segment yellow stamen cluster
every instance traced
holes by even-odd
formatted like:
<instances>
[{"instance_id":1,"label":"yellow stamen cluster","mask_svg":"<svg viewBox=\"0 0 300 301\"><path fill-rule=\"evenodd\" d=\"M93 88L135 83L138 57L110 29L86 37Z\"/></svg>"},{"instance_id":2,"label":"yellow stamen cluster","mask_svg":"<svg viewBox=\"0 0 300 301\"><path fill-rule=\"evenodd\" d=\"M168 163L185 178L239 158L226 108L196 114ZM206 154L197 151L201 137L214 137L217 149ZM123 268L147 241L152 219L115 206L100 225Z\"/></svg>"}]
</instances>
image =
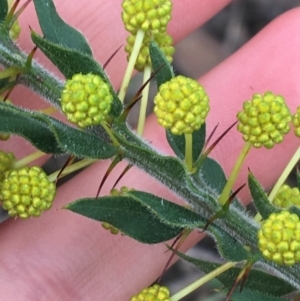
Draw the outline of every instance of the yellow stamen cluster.
<instances>
[{"instance_id":1,"label":"yellow stamen cluster","mask_svg":"<svg viewBox=\"0 0 300 301\"><path fill-rule=\"evenodd\" d=\"M125 29L133 35L136 35L137 31L140 29L152 35L167 31L166 30L167 25L171 18L172 2L169 0L124 0L122 3L123 12L122 10L122 19L125 26Z\"/></svg>"},{"instance_id":2,"label":"yellow stamen cluster","mask_svg":"<svg viewBox=\"0 0 300 301\"><path fill-rule=\"evenodd\" d=\"M288 133L290 129L291 113L285 102L285 99L280 95L275 95L271 92L267 92L263 95L257 94L253 95L252 99L244 102L242 111L237 114L238 124L238 129L243 135L243 139L247 142L249 141L254 147L258 148L263 146L267 148L271 148L276 144L282 142L284 135Z\"/></svg>"},{"instance_id":3,"label":"yellow stamen cluster","mask_svg":"<svg viewBox=\"0 0 300 301\"><path fill-rule=\"evenodd\" d=\"M135 64L135 69L140 72L143 71L146 65L151 65L151 61L149 51L149 45L151 37L146 35L143 41L142 46ZM172 57L175 51L174 47L172 46L173 42L172 38L166 33L162 32L155 35L155 40L160 47L160 48L164 53L166 57L169 62L172 62ZM127 37L127 44L124 50L128 53L127 57L128 61L132 52L135 40L135 36L131 35Z\"/></svg>"},{"instance_id":4,"label":"yellow stamen cluster","mask_svg":"<svg viewBox=\"0 0 300 301\"><path fill-rule=\"evenodd\" d=\"M209 99L203 87L196 81L190 78L183 76L177 76L166 82L159 87L159 91L154 99L155 106L154 111L158 119L158 123L165 128L170 130L174 135L190 134L194 131L199 129L204 122L209 110Z\"/></svg>"},{"instance_id":5,"label":"yellow stamen cluster","mask_svg":"<svg viewBox=\"0 0 300 301\"><path fill-rule=\"evenodd\" d=\"M20 217L25 219L31 217L38 217L42 212L51 208L56 192L56 188L55 184L49 181L47 176L41 168L36 166L37 167L23 167L19 169L13 169L6 172L5 177L1 185L0 198L3 208L8 211L8 214L13 217Z\"/></svg>"},{"instance_id":6,"label":"yellow stamen cluster","mask_svg":"<svg viewBox=\"0 0 300 301\"><path fill-rule=\"evenodd\" d=\"M67 80L61 96L61 104L62 110L65 114L68 120L78 125L79 127L84 128L90 126L97 125L104 121L110 111L113 98L109 86L100 76L92 74L76 74L71 79Z\"/></svg>"},{"instance_id":7,"label":"yellow stamen cluster","mask_svg":"<svg viewBox=\"0 0 300 301\"><path fill-rule=\"evenodd\" d=\"M295 135L300 138L300 107L298 107L296 113L293 115L292 122L295 128L294 131Z\"/></svg>"},{"instance_id":8,"label":"yellow stamen cluster","mask_svg":"<svg viewBox=\"0 0 300 301\"><path fill-rule=\"evenodd\" d=\"M287 211L283 211L279 213L274 213L270 215L268 219L263 222L261 228L258 232L258 246L263 255L266 259L274 262L281 265L285 265L290 266L300 262L300 222L298 216Z\"/></svg>"},{"instance_id":9,"label":"yellow stamen cluster","mask_svg":"<svg viewBox=\"0 0 300 301\"><path fill-rule=\"evenodd\" d=\"M139 30L144 31L144 38L141 49L139 53L137 61L134 68L139 71L143 71L146 65L150 65L149 44L150 40L154 40L160 47L165 54L169 62L171 62L174 51L174 47L172 45L172 38L166 33L167 25L171 18L172 2L169 0L124 0L122 4L123 11L122 12L122 18L125 28L130 34L127 39L127 44L125 49L128 54L127 59L129 60L132 52L135 39Z\"/></svg>"},{"instance_id":10,"label":"yellow stamen cluster","mask_svg":"<svg viewBox=\"0 0 300 301\"><path fill-rule=\"evenodd\" d=\"M143 290L137 295L133 296L130 300L131 301L170 301L170 293L168 288L164 286L161 286L156 284L151 287L147 288Z\"/></svg>"},{"instance_id":11,"label":"yellow stamen cluster","mask_svg":"<svg viewBox=\"0 0 300 301\"><path fill-rule=\"evenodd\" d=\"M273 203L275 206L283 208L287 208L286 209L292 206L300 206L300 192L298 188L296 187L292 188L289 186L285 184L278 190L278 191L274 198Z\"/></svg>"}]
</instances>

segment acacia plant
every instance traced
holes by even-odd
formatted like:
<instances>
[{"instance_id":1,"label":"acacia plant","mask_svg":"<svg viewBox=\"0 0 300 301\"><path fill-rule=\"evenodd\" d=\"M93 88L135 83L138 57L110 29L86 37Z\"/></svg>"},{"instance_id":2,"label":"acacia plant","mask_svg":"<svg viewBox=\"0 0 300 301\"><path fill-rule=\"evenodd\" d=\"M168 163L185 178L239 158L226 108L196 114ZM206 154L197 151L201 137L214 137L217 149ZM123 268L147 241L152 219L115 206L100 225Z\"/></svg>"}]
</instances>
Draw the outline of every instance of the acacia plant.
<instances>
[{"instance_id":1,"label":"acacia plant","mask_svg":"<svg viewBox=\"0 0 300 301\"><path fill-rule=\"evenodd\" d=\"M94 196L75 200L62 208L100 222L112 234L127 236L144 244L158 244L176 238L172 245L168 243L170 254L175 254L195 265L207 274L193 285L171 296L167 288L156 284L133 296L130 300L179 300L192 290L213 278L217 278L220 284L218 289L230 300L287 300L286 296L299 291L300 287L300 192L300 177L298 173L298 187L292 188L283 184L287 175L299 159L299 149L295 154L269 195L249 168L248 185L257 213L254 218L236 196L245 184L233 192L233 187L247 154L259 148L266 148L271 152L291 129L300 138L300 107L294 115L283 96L267 91L262 94L256 93L237 108L236 120L232 120L232 125L219 138L207 132L205 122L210 110L210 97L203 86L193 79L176 74L171 65L173 52L172 37L167 34L167 27L172 15L172 0L123 0L121 19L128 34L126 49L128 56L128 64L120 90L115 91L105 70L107 64L114 64L114 58L118 50L102 65L94 59L91 48L83 35L63 21L57 13L52 0L34 0L35 10L41 27L42 35L31 29L31 39L36 47L29 53L25 53L15 42L20 29L17 22L18 17L29 1L17 10L18 0L13 5L5 0L0 0L0 63L4 67L0 74L0 91L2 99L0 106L0 124L1 140L8 141L15 134L26 139L38 150L29 156L16 161L13 148L10 152L0 150L0 200L9 217L25 220L38 217L55 205L56 185L62 177L92 164L99 160L111 160L104 179L99 179L99 190ZM132 166L136 166L159 181L184 200L186 204L180 205L160 196L135 189L135 183L120 189L111 186L111 195L102 195L101 189L113 169L122 161L128 162L117 182L128 175ZM154 99L154 112L160 125L164 127L168 143L174 152L173 156L163 155L143 138L148 93L151 78L156 83L158 91ZM192 258L180 252L179 248L193 230L205 232L215 240L223 264ZM228 132L238 130L245 143L228 178L217 161L209 157L210 152L217 147L220 139L227 139ZM28 110L13 104L9 99L9 95L16 85L25 85L52 106L42 111ZM30 164L45 154L58 155L68 155L65 165L55 173L47 175L41 167ZM124 103L126 92L134 69L144 73L144 83L131 101ZM58 68L65 77L62 81L34 60L37 48ZM129 127L126 121L132 107L140 101L141 105L137 130ZM61 111L66 117L58 119L52 116L55 111ZM99 227L95 232L101 232Z\"/></svg>"}]
</instances>

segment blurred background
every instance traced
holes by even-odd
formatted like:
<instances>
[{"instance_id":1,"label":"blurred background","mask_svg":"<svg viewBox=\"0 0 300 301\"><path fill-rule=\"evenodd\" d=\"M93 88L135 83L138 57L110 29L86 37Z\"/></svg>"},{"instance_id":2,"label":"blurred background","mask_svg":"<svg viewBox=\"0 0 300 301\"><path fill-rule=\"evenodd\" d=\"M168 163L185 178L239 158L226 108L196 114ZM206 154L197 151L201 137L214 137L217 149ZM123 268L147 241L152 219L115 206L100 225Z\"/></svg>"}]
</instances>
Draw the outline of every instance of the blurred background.
<instances>
[{"instance_id":1,"label":"blurred background","mask_svg":"<svg viewBox=\"0 0 300 301\"><path fill-rule=\"evenodd\" d=\"M217 65L238 49L275 18L285 12L300 5L300 0L235 0L213 18L178 44L176 46L175 58L173 63L176 73L185 75L196 79ZM188 263L180 260L164 274L161 284L166 285L170 288L171 292L177 292L203 275L204 274ZM218 285L218 281L212 281L197 290L183 299L183 301L219 301L227 299L223 295L219 294L215 289ZM211 261L220 261L212 239L206 238L197 245L188 251L188 255ZM141 79L138 76L135 80L140 83Z\"/></svg>"}]
</instances>

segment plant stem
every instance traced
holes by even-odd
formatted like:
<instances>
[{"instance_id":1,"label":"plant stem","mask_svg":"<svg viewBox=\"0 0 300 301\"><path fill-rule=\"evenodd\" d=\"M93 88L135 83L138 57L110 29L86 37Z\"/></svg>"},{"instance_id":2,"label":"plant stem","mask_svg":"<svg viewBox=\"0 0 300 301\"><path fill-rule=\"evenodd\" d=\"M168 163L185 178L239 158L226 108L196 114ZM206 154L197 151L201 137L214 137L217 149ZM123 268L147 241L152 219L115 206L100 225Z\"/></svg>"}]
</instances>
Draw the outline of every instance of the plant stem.
<instances>
[{"instance_id":1,"label":"plant stem","mask_svg":"<svg viewBox=\"0 0 300 301\"><path fill-rule=\"evenodd\" d=\"M191 171L192 171L193 167L193 156L192 139L193 139L192 134L185 134L185 162L188 170Z\"/></svg>"},{"instance_id":2,"label":"plant stem","mask_svg":"<svg viewBox=\"0 0 300 301\"><path fill-rule=\"evenodd\" d=\"M235 164L231 173L223 190L219 198L219 203L222 205L224 205L228 199L233 186L237 177L239 173L243 163L247 155L251 148L251 144L248 142L246 142L243 147Z\"/></svg>"},{"instance_id":3,"label":"plant stem","mask_svg":"<svg viewBox=\"0 0 300 301\"><path fill-rule=\"evenodd\" d=\"M148 82L148 83L144 88L142 93L142 97L140 106L139 121L138 119L137 133L141 136L142 136L144 129L145 122L146 116L146 112L148 100L149 90L150 86L150 82ZM146 65L144 70L143 81L143 85L151 76L151 66L147 65Z\"/></svg>"},{"instance_id":4,"label":"plant stem","mask_svg":"<svg viewBox=\"0 0 300 301\"><path fill-rule=\"evenodd\" d=\"M15 161L14 168L16 168L17 169L27 165L32 162L36 160L46 154L40 151L36 151L21 159L16 162Z\"/></svg>"},{"instance_id":5,"label":"plant stem","mask_svg":"<svg viewBox=\"0 0 300 301\"><path fill-rule=\"evenodd\" d=\"M268 198L270 199L268 200L272 203L273 200L279 189L284 183L288 176L291 172L295 165L296 165L300 158L300 147L298 147L298 148L291 159L287 165L271 191L271 192Z\"/></svg>"},{"instance_id":6,"label":"plant stem","mask_svg":"<svg viewBox=\"0 0 300 301\"><path fill-rule=\"evenodd\" d=\"M197 280L193 283L186 287L182 290L177 293L170 298L171 301L177 301L183 298L204 284L213 279L224 272L233 267L238 263L235 262L227 262L218 268L209 273L203 277Z\"/></svg>"},{"instance_id":7,"label":"plant stem","mask_svg":"<svg viewBox=\"0 0 300 301\"><path fill-rule=\"evenodd\" d=\"M125 73L118 96L121 102L124 102L124 100L129 83L134 67L135 64L141 48L144 37L144 31L140 30L138 30L133 48Z\"/></svg>"},{"instance_id":8,"label":"plant stem","mask_svg":"<svg viewBox=\"0 0 300 301\"><path fill-rule=\"evenodd\" d=\"M76 163L66 167L60 175L60 178L78 170L88 166L99 160L97 159L84 159ZM59 176L60 170L57 171L48 176L48 180L51 182L52 182L56 181L58 174Z\"/></svg>"},{"instance_id":9,"label":"plant stem","mask_svg":"<svg viewBox=\"0 0 300 301\"><path fill-rule=\"evenodd\" d=\"M107 122L102 122L101 124L111 139L113 143L115 146L119 146L120 144L114 136L111 129L110 129L106 123Z\"/></svg>"}]
</instances>

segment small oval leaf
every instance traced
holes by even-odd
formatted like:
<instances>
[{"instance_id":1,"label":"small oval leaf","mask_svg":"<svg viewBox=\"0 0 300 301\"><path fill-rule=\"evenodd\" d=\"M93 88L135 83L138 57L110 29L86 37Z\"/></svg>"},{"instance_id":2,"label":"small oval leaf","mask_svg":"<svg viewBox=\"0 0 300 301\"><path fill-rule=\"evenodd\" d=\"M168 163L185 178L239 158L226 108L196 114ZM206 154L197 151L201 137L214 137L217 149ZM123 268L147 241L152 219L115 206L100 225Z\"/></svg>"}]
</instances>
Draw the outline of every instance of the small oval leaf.
<instances>
[{"instance_id":1,"label":"small oval leaf","mask_svg":"<svg viewBox=\"0 0 300 301\"><path fill-rule=\"evenodd\" d=\"M167 59L163 51L161 50L156 42L152 40L150 43L149 47L150 57L151 57L152 69L155 71L159 69L158 73L154 76L157 82L158 87L162 84L172 79L174 76L173 68Z\"/></svg>"},{"instance_id":2,"label":"small oval leaf","mask_svg":"<svg viewBox=\"0 0 300 301\"><path fill-rule=\"evenodd\" d=\"M81 158L100 159L107 159L112 157L117 154L117 149L111 144L105 142L98 137L93 134L89 132L83 131L69 126L51 117L46 115L36 114L35 118L43 118L49 125L52 129L55 134L57 141L62 149L71 154Z\"/></svg>"},{"instance_id":3,"label":"small oval leaf","mask_svg":"<svg viewBox=\"0 0 300 301\"><path fill-rule=\"evenodd\" d=\"M83 35L64 21L61 18L58 14L52 0L34 0L34 3L40 26L44 35L46 39L56 44L58 44L68 48L74 49L81 52L91 56L92 55L92 51L88 43Z\"/></svg>"},{"instance_id":4,"label":"small oval leaf","mask_svg":"<svg viewBox=\"0 0 300 301\"><path fill-rule=\"evenodd\" d=\"M0 132L15 134L24 138L32 144L38 149L46 153L61 154L65 152L58 144L54 134L45 121L35 119L29 111L25 111L17 107L10 105L6 103L0 102Z\"/></svg>"},{"instance_id":5,"label":"small oval leaf","mask_svg":"<svg viewBox=\"0 0 300 301\"><path fill-rule=\"evenodd\" d=\"M0 0L0 23L3 22L4 22L8 12L8 4L7 0Z\"/></svg>"},{"instance_id":6,"label":"small oval leaf","mask_svg":"<svg viewBox=\"0 0 300 301\"><path fill-rule=\"evenodd\" d=\"M250 172L248 176L248 184L251 195L253 199L253 202L258 212L262 217L263 219L267 219L271 213L276 212L280 212L281 210L270 203L270 202L263 188L251 172Z\"/></svg>"},{"instance_id":7,"label":"small oval leaf","mask_svg":"<svg viewBox=\"0 0 300 301\"><path fill-rule=\"evenodd\" d=\"M163 242L176 237L183 229L183 228L171 226L165 223L146 206L136 199L129 196L107 196L96 199L92 198L80 199L64 207L67 209L97 221L106 222L114 226L126 235L131 237L138 241L149 244L153 244Z\"/></svg>"}]
</instances>

